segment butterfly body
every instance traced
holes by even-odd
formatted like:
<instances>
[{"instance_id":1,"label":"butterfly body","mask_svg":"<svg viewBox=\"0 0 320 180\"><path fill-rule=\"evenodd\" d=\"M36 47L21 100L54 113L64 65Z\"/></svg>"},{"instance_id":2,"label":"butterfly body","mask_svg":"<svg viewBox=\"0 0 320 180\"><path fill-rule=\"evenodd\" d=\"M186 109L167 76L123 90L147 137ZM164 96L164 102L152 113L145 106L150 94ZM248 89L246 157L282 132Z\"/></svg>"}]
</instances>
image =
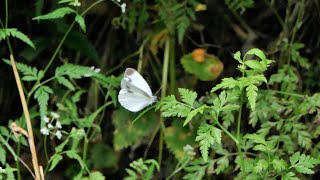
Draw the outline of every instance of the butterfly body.
<instances>
[{"instance_id":1,"label":"butterfly body","mask_svg":"<svg viewBox=\"0 0 320 180\"><path fill-rule=\"evenodd\" d=\"M150 105L156 101L157 97L153 95L150 87L143 77L134 69L132 68L127 68L124 73L124 77L121 82L121 89L118 96L118 100L121 105L128 110L132 112L137 112Z\"/></svg>"}]
</instances>

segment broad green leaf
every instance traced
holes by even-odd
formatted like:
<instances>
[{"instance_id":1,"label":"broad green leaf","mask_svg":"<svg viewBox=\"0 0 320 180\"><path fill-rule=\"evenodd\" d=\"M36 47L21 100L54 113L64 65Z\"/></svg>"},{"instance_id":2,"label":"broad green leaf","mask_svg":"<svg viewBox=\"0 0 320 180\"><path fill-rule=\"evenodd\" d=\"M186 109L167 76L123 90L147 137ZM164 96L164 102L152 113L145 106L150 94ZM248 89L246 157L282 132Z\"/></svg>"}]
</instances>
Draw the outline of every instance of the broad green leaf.
<instances>
[{"instance_id":1,"label":"broad green leaf","mask_svg":"<svg viewBox=\"0 0 320 180\"><path fill-rule=\"evenodd\" d=\"M247 55L251 55L250 54L258 56L261 60L266 60L267 59L263 52L259 49L258 48L254 48L252 49L247 52L245 56Z\"/></svg>"}]
</instances>

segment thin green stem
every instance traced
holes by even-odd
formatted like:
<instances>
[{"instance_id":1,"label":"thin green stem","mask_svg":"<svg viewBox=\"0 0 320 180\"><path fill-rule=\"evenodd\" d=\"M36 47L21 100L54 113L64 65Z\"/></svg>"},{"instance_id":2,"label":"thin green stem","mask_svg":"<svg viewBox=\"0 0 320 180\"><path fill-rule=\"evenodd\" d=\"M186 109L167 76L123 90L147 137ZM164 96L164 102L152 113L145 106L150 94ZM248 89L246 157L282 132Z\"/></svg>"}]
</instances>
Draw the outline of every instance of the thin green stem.
<instances>
[{"instance_id":1,"label":"thin green stem","mask_svg":"<svg viewBox=\"0 0 320 180\"><path fill-rule=\"evenodd\" d=\"M235 142L238 147L239 143L239 142L236 137L235 137L225 128L217 121L216 122L216 123L223 131L225 133Z\"/></svg>"},{"instance_id":2,"label":"thin green stem","mask_svg":"<svg viewBox=\"0 0 320 180\"><path fill-rule=\"evenodd\" d=\"M167 86L168 78L168 70L170 54L170 36L167 40L166 38L164 54L164 58L162 76L162 83L161 98L164 98L166 95ZM160 117L161 128L160 135L159 148L158 161L161 167L162 156L163 148L163 143L165 126L162 117Z\"/></svg>"},{"instance_id":3,"label":"thin green stem","mask_svg":"<svg viewBox=\"0 0 320 180\"><path fill-rule=\"evenodd\" d=\"M243 102L242 104L243 100L243 92L242 90L240 97L240 106L238 115L237 124L237 139L240 139L240 134L241 128L240 130L241 124L241 118L242 114Z\"/></svg>"},{"instance_id":4,"label":"thin green stem","mask_svg":"<svg viewBox=\"0 0 320 180\"><path fill-rule=\"evenodd\" d=\"M171 48L170 55L170 92L171 94L175 94L176 88L176 72L175 55L175 49L174 51L175 44L175 40L174 38L170 38L170 50Z\"/></svg>"},{"instance_id":5,"label":"thin green stem","mask_svg":"<svg viewBox=\"0 0 320 180\"><path fill-rule=\"evenodd\" d=\"M49 161L49 158L47 148L47 136L45 136L44 139L44 150L45 156L47 161Z\"/></svg>"}]
</instances>

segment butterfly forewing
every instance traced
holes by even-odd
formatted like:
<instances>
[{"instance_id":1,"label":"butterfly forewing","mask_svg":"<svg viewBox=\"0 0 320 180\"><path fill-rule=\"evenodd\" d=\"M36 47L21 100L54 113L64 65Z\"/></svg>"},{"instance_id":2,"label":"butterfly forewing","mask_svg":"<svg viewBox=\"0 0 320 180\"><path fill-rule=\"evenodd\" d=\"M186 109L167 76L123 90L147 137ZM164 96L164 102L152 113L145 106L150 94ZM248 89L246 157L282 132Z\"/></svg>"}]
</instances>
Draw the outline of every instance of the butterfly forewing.
<instances>
[{"instance_id":1,"label":"butterfly forewing","mask_svg":"<svg viewBox=\"0 0 320 180\"><path fill-rule=\"evenodd\" d=\"M153 96L152 93L151 89L147 82L145 80L135 69L131 68L127 68L125 71L124 78L123 80L127 81L127 82L141 90L148 94L151 98Z\"/></svg>"}]
</instances>

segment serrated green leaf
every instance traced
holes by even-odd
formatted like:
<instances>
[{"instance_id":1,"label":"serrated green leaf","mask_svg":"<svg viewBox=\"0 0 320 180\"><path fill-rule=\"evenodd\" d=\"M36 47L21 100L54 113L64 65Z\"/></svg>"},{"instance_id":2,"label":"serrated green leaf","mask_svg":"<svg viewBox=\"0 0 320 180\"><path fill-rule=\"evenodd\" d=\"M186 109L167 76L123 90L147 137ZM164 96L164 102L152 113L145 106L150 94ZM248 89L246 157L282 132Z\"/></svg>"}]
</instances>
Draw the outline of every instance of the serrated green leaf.
<instances>
[{"instance_id":1,"label":"serrated green leaf","mask_svg":"<svg viewBox=\"0 0 320 180\"><path fill-rule=\"evenodd\" d=\"M208 158L208 151L211 146L215 143L221 144L221 130L213 126L208 124L203 124L205 125L201 125L198 130L197 133L196 141L200 141L199 143L202 156L205 162Z\"/></svg>"},{"instance_id":2,"label":"serrated green leaf","mask_svg":"<svg viewBox=\"0 0 320 180\"><path fill-rule=\"evenodd\" d=\"M81 15L77 14L76 15L75 20L79 25L84 33L86 32L86 27L85 20Z\"/></svg>"},{"instance_id":3,"label":"serrated green leaf","mask_svg":"<svg viewBox=\"0 0 320 180\"><path fill-rule=\"evenodd\" d=\"M90 174L89 176L90 180L105 180L106 179L104 175L100 172L99 171L96 171L91 173Z\"/></svg>"},{"instance_id":4,"label":"serrated green leaf","mask_svg":"<svg viewBox=\"0 0 320 180\"><path fill-rule=\"evenodd\" d=\"M52 94L53 92L53 90L48 86L43 86L45 85L41 86L35 91L34 98L37 100L40 110L39 109L40 113L41 119L47 114L47 109L49 98L49 94ZM41 121L41 127L45 126L43 125L44 121Z\"/></svg>"},{"instance_id":5,"label":"serrated green leaf","mask_svg":"<svg viewBox=\"0 0 320 180\"><path fill-rule=\"evenodd\" d=\"M287 173L283 175L282 174L281 180L298 180L300 179L296 177L295 174L296 173L290 172Z\"/></svg>"},{"instance_id":6,"label":"serrated green leaf","mask_svg":"<svg viewBox=\"0 0 320 180\"><path fill-rule=\"evenodd\" d=\"M184 102L189 105L192 106L193 106L193 104L195 100L197 97L197 93L186 89L180 88L178 90L180 94L182 102Z\"/></svg>"},{"instance_id":7,"label":"serrated green leaf","mask_svg":"<svg viewBox=\"0 0 320 180\"><path fill-rule=\"evenodd\" d=\"M279 172L287 168L287 164L284 160L280 159L274 159L272 162L273 168L278 172Z\"/></svg>"},{"instance_id":8,"label":"serrated green leaf","mask_svg":"<svg viewBox=\"0 0 320 180\"><path fill-rule=\"evenodd\" d=\"M75 13L77 13L74 10L68 7L62 7L60 8L59 8L50 13L44 15L38 16L33 18L32 20L45 20L56 19L61 18L68 14Z\"/></svg>"},{"instance_id":9,"label":"serrated green leaf","mask_svg":"<svg viewBox=\"0 0 320 180\"><path fill-rule=\"evenodd\" d=\"M218 160L217 163L217 168L215 170L216 174L220 174L222 172L229 166L229 161L227 156L224 156Z\"/></svg>"},{"instance_id":10,"label":"serrated green leaf","mask_svg":"<svg viewBox=\"0 0 320 180\"><path fill-rule=\"evenodd\" d=\"M260 159L255 165L253 168L254 168L254 172L257 173L259 173L264 170L268 168L268 162L264 159Z\"/></svg>"},{"instance_id":11,"label":"serrated green leaf","mask_svg":"<svg viewBox=\"0 0 320 180\"><path fill-rule=\"evenodd\" d=\"M188 114L185 121L184 122L183 126L187 125L193 118L194 117L199 113L203 114L203 111L209 106L205 105L202 105L202 106L198 108L191 111Z\"/></svg>"},{"instance_id":12,"label":"serrated green leaf","mask_svg":"<svg viewBox=\"0 0 320 180\"><path fill-rule=\"evenodd\" d=\"M250 105L251 110L254 111L256 106L257 94L258 96L257 92L258 90L257 86L253 85L255 84L250 84L246 89L247 93L246 94L248 98L248 101Z\"/></svg>"},{"instance_id":13,"label":"serrated green leaf","mask_svg":"<svg viewBox=\"0 0 320 180\"><path fill-rule=\"evenodd\" d=\"M231 89L237 86L238 86L238 81L232 78L224 78L221 83L217 85L213 88L212 89L211 91L212 93L219 89Z\"/></svg>"},{"instance_id":14,"label":"serrated green leaf","mask_svg":"<svg viewBox=\"0 0 320 180\"><path fill-rule=\"evenodd\" d=\"M33 43L29 38L27 35L26 37L26 35L15 28L8 28L6 29L0 29L0 41L4 39L9 36L15 37L24 42L28 45L34 49L35 49L35 45Z\"/></svg>"},{"instance_id":15,"label":"serrated green leaf","mask_svg":"<svg viewBox=\"0 0 320 180\"><path fill-rule=\"evenodd\" d=\"M75 88L71 82L64 77L62 76L58 77L55 79L57 80L59 84L63 85L69 89L73 91L75 90Z\"/></svg>"},{"instance_id":16,"label":"serrated green leaf","mask_svg":"<svg viewBox=\"0 0 320 180\"><path fill-rule=\"evenodd\" d=\"M233 56L235 60L236 60L241 64L243 64L243 62L241 58L241 55L240 51L237 51Z\"/></svg>"},{"instance_id":17,"label":"serrated green leaf","mask_svg":"<svg viewBox=\"0 0 320 180\"><path fill-rule=\"evenodd\" d=\"M51 162L51 164L49 170L50 171L52 171L58 164L63 158L60 154L56 154L54 155L50 158Z\"/></svg>"},{"instance_id":18,"label":"serrated green leaf","mask_svg":"<svg viewBox=\"0 0 320 180\"><path fill-rule=\"evenodd\" d=\"M68 150L67 152L66 150L66 154L69 158L77 160L82 169L86 166L84 161L82 160L81 156L76 153L76 152L72 150Z\"/></svg>"},{"instance_id":19,"label":"serrated green leaf","mask_svg":"<svg viewBox=\"0 0 320 180\"><path fill-rule=\"evenodd\" d=\"M291 167L294 167L299 173L308 174L312 174L315 172L312 169L315 165L320 163L320 161L317 159L313 159L315 158L310 157L310 155L300 154L300 152L297 152L289 158L291 165Z\"/></svg>"}]
</instances>

